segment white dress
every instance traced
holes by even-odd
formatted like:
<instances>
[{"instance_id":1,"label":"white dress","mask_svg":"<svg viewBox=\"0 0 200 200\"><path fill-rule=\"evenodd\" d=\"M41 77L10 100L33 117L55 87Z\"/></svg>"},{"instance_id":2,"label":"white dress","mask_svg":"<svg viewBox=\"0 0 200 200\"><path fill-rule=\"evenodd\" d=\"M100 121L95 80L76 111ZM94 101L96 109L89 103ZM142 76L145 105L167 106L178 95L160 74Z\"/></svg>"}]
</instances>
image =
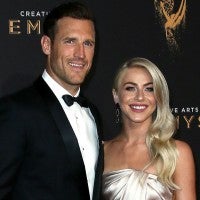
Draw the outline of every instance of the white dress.
<instances>
[{"instance_id":1,"label":"white dress","mask_svg":"<svg viewBox=\"0 0 200 200\"><path fill-rule=\"evenodd\" d=\"M121 169L123 170L118 170L110 172L104 173L103 176L103 187L102 185L103 193L103 199L108 200L172 200L173 196L173 191L168 188L168 187L164 185L158 180L156 175L141 171L133 169Z\"/></svg>"}]
</instances>

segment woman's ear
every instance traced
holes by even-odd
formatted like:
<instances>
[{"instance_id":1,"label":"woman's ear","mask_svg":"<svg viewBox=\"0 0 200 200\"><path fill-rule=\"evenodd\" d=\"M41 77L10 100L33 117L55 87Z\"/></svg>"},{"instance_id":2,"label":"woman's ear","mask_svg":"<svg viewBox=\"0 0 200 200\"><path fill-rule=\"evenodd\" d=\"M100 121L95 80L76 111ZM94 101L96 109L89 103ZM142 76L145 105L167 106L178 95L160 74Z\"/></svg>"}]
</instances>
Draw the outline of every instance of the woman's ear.
<instances>
[{"instance_id":1,"label":"woman's ear","mask_svg":"<svg viewBox=\"0 0 200 200\"><path fill-rule=\"evenodd\" d=\"M51 40L48 36L44 35L45 36L42 36L41 40L41 44L42 50L45 55L49 55L51 52Z\"/></svg>"},{"instance_id":2,"label":"woman's ear","mask_svg":"<svg viewBox=\"0 0 200 200\"><path fill-rule=\"evenodd\" d=\"M119 103L119 99L117 93L115 89L112 90L113 97L115 104Z\"/></svg>"}]
</instances>

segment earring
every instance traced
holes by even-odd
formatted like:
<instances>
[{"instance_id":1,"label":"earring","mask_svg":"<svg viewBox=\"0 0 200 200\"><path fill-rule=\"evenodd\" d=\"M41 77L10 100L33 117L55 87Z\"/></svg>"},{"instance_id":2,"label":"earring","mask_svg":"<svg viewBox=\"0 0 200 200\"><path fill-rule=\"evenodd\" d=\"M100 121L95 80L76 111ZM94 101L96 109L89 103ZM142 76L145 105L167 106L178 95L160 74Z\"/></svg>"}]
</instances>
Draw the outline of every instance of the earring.
<instances>
[{"instance_id":1,"label":"earring","mask_svg":"<svg viewBox=\"0 0 200 200\"><path fill-rule=\"evenodd\" d=\"M120 121L120 108L118 103L115 104L116 108L116 112L115 110L116 118L116 123L117 125Z\"/></svg>"}]
</instances>

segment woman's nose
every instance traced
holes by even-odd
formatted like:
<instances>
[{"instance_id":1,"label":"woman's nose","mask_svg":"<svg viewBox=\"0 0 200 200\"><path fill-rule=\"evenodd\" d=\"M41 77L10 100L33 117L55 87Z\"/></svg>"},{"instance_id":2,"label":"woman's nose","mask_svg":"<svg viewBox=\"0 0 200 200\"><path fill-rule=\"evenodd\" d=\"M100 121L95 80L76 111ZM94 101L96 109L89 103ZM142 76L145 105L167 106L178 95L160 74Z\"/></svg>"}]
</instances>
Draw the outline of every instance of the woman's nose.
<instances>
[{"instance_id":1,"label":"woman's nose","mask_svg":"<svg viewBox=\"0 0 200 200\"><path fill-rule=\"evenodd\" d=\"M135 99L139 101L142 101L144 98L144 94L142 90L138 90L135 95Z\"/></svg>"}]
</instances>

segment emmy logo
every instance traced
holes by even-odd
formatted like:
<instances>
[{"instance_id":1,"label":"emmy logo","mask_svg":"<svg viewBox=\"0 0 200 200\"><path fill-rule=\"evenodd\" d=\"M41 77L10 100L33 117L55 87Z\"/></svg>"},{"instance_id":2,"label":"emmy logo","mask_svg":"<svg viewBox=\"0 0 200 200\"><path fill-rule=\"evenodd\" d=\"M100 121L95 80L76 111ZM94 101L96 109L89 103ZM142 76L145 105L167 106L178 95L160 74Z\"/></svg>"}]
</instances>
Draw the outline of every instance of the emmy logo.
<instances>
[{"instance_id":1,"label":"emmy logo","mask_svg":"<svg viewBox=\"0 0 200 200\"><path fill-rule=\"evenodd\" d=\"M181 2L179 6L176 10L178 11L176 13L175 9L174 0L164 0L158 1L160 0L155 0L154 2L155 8L161 20L161 23L165 31L165 34L168 45L169 46L171 50L178 50L179 48L178 42L177 41L177 37L179 33L180 29L178 29L182 24L182 27L185 23L186 9L186 0L181 0Z\"/></svg>"}]
</instances>

